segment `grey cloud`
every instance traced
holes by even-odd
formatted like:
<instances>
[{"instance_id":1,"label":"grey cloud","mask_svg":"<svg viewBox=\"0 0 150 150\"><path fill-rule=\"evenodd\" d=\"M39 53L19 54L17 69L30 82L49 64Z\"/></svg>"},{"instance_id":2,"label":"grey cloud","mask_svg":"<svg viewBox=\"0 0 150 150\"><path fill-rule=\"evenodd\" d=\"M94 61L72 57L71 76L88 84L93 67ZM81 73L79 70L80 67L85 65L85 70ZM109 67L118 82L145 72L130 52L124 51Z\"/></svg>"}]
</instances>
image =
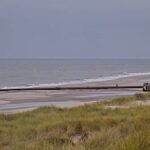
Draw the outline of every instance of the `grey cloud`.
<instances>
[{"instance_id":1,"label":"grey cloud","mask_svg":"<svg viewBox=\"0 0 150 150\"><path fill-rule=\"evenodd\" d=\"M12 0L0 0L0 58L127 58L131 57L138 58L150 58L150 32L149 28L150 24L150 1L146 0L125 0L127 1L119 0L68 0Z\"/></svg>"}]
</instances>

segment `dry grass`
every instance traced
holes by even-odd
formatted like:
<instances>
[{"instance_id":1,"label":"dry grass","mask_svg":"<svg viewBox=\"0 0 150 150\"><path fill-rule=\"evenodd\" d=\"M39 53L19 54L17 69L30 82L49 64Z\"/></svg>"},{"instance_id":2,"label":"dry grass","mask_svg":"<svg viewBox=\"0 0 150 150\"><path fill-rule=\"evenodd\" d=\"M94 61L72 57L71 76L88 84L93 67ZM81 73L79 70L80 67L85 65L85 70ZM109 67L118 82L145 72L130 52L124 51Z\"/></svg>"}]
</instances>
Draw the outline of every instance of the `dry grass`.
<instances>
[{"instance_id":1,"label":"dry grass","mask_svg":"<svg viewBox=\"0 0 150 150\"><path fill-rule=\"evenodd\" d=\"M150 106L139 106L131 108L125 109L116 109L112 110L103 108L105 104L118 104L122 105L128 102L137 100L142 99L144 100L150 97L149 93L145 95L137 94L135 96L118 98L104 103L97 103L69 109L61 109L53 107L42 108L29 112L17 114L7 115L0 115L0 149L3 150L150 150ZM72 140L78 137L79 140L75 144Z\"/></svg>"}]
</instances>

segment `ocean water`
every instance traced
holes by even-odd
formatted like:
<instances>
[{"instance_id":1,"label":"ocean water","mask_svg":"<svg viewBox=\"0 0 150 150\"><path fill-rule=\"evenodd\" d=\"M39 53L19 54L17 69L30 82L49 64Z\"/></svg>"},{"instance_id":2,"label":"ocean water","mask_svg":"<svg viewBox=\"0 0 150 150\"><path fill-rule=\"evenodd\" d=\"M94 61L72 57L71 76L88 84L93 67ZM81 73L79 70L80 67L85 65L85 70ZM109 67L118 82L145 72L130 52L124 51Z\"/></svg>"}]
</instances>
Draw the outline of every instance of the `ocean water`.
<instances>
[{"instance_id":1,"label":"ocean water","mask_svg":"<svg viewBox=\"0 0 150 150\"><path fill-rule=\"evenodd\" d=\"M7 59L5 60L1 59L0 62L0 88L16 87L49 86L54 86L66 84L78 83L82 83L98 81L103 81L112 80L125 77L140 75L146 75L146 74L150 75L150 59L114 59L109 59L101 60L103 59L97 60L99 59L93 60L84 60L80 59L66 60L65 59L59 60L55 59L51 60L45 59L25 59L21 60L13 59Z\"/></svg>"}]
</instances>

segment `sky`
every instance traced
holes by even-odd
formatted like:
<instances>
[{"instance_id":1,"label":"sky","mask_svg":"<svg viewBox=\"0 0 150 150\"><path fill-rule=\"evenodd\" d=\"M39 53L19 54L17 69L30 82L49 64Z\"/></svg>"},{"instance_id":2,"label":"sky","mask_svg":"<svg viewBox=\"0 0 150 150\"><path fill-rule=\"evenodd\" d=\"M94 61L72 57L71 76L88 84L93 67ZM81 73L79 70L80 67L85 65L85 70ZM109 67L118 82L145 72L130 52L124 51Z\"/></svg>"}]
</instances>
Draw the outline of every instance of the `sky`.
<instances>
[{"instance_id":1,"label":"sky","mask_svg":"<svg viewBox=\"0 0 150 150\"><path fill-rule=\"evenodd\" d=\"M0 58L150 58L150 0L0 0Z\"/></svg>"}]
</instances>

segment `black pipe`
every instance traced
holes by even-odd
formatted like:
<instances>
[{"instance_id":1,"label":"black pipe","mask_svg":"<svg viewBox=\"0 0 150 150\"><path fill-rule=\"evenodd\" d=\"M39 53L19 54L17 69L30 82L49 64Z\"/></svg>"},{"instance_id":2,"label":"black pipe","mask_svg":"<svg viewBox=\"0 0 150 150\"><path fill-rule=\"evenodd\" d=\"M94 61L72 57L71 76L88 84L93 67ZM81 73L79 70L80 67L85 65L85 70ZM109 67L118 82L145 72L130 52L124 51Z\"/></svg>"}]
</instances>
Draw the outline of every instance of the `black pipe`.
<instances>
[{"instance_id":1,"label":"black pipe","mask_svg":"<svg viewBox=\"0 0 150 150\"><path fill-rule=\"evenodd\" d=\"M42 87L26 88L12 88L4 89L0 89L0 91L22 91L37 90L92 90L107 89L119 89L134 88L143 88L143 86L89 86L87 87Z\"/></svg>"}]
</instances>

